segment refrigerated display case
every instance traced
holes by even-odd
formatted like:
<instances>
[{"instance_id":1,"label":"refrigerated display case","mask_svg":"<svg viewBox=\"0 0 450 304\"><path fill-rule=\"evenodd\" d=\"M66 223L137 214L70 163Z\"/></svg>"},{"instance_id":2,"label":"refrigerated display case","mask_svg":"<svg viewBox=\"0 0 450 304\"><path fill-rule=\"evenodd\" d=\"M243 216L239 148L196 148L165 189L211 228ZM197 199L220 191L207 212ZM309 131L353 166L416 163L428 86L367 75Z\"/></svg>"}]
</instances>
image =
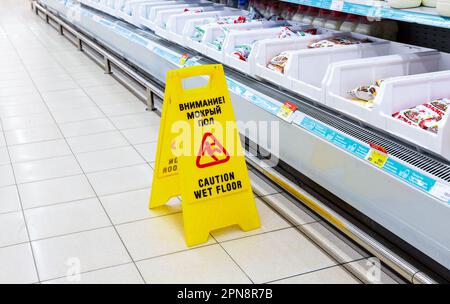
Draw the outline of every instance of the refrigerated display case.
<instances>
[{"instance_id":1,"label":"refrigerated display case","mask_svg":"<svg viewBox=\"0 0 450 304\"><path fill-rule=\"evenodd\" d=\"M322 28L282 19L275 8L267 8L261 11L241 10L205 1L140 1L38 0L62 18L152 77L163 87L167 70L185 66L218 62L225 64L228 84L237 118L242 123L255 122L275 123L276 141L244 127L240 131L242 135L275 158L294 175L298 174L339 202L337 207L353 214L364 223L422 261L424 265L449 280L450 258L450 237L448 233L450 213L450 126L448 122L449 103L440 101L433 127L427 129L393 117L398 112L450 97L450 55L436 48L386 40L387 36L379 29L377 37ZM386 3L306 0L293 0L288 2L359 15L432 25L444 29L450 28L450 20L423 9L404 11L386 7ZM354 88L379 82L370 105L354 99L350 93ZM288 120L278 115L286 101L294 103L298 108ZM245 16L245 22L218 22L219 18ZM281 53L284 60L278 69L272 69L271 61ZM286 28L296 34L292 38L278 35ZM393 23L380 21L376 26L394 29ZM197 27L203 27L200 37L193 34ZM79 19L67 18L77 10Z\"/></svg>"}]
</instances>

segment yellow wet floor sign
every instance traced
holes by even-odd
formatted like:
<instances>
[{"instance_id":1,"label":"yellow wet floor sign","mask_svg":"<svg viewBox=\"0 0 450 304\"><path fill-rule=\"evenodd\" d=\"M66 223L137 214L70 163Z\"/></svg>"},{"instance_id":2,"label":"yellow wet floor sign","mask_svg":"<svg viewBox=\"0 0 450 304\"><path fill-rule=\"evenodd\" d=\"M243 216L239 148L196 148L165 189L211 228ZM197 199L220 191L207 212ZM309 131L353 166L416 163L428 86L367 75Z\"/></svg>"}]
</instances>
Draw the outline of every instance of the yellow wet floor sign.
<instances>
[{"instance_id":1,"label":"yellow wet floor sign","mask_svg":"<svg viewBox=\"0 0 450 304\"><path fill-rule=\"evenodd\" d=\"M163 106L150 204L150 209L165 205L173 196L181 196L186 243L191 246L207 242L210 231L237 224L244 232L261 227L236 124L235 118L222 65L205 65L185 68L168 72ZM183 81L192 77L208 78L208 84L202 87L184 89Z\"/></svg>"}]
</instances>

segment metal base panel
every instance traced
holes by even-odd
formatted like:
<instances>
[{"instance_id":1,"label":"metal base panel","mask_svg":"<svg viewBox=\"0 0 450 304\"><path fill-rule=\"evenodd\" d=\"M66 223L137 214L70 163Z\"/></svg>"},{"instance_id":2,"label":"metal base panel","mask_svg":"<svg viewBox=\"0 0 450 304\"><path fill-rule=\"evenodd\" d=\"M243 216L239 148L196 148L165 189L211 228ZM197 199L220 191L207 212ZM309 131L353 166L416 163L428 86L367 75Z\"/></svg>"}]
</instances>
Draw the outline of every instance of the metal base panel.
<instances>
[{"instance_id":1,"label":"metal base panel","mask_svg":"<svg viewBox=\"0 0 450 304\"><path fill-rule=\"evenodd\" d=\"M268 85L227 70L228 82L237 120L244 124L253 122L269 125L274 122L273 131L278 132L279 149L275 142L268 142L267 136L250 132L245 128L240 129L241 133L260 145L293 168L328 190L348 204L446 268L450 270L450 206L447 198L450 178L450 169L447 164L437 158L425 155L391 138L387 134L377 133L350 121L340 118L336 114L324 112L302 98L281 92ZM163 82L167 71L181 67L180 59L185 50L172 45L150 33L145 32L94 11L70 4L71 1L41 0L63 17L114 50L128 60ZM393 154L390 158L390 168L379 168L367 161L367 155L371 152L368 144L371 140L392 147ZM296 100L300 106L294 121L288 122L277 117L276 113L285 100ZM199 54L192 53L188 64L198 64L212 62L208 59L193 57ZM410 175L404 176L407 169Z\"/></svg>"}]
</instances>

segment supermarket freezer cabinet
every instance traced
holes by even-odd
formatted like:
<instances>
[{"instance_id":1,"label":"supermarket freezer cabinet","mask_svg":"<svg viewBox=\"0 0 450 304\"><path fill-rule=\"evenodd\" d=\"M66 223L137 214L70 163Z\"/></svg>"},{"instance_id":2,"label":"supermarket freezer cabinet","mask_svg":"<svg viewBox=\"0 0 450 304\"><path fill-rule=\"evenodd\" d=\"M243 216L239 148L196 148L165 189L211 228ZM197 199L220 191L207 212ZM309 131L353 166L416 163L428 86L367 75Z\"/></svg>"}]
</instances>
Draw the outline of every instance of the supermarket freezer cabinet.
<instances>
[{"instance_id":1,"label":"supermarket freezer cabinet","mask_svg":"<svg viewBox=\"0 0 450 304\"><path fill-rule=\"evenodd\" d=\"M367 130L355 123L338 117L334 114L317 108L298 98L299 110L292 121L287 122L276 115L282 104L290 96L272 89L267 85L230 71L227 79L237 119L243 122L253 121L269 123L274 122L279 124L279 145L247 130L239 130L244 134L267 150L273 153L290 166L328 190L351 206L448 269L450 269L450 236L447 232L449 228L450 205L446 190L449 186L450 168L446 163L413 150L388 136ZM75 21L75 25L82 29L152 75L164 80L166 71L179 67L184 50L169 45L151 34L145 34L112 18L99 15L94 11L78 6L71 6L68 2L55 0L40 0L58 11L64 17L70 9L78 9L82 11L80 20ZM445 82L448 72L437 72L408 76L385 84L388 92L401 88L412 77L427 77L432 80L423 83L429 93L434 91L432 76ZM389 157L385 167L379 168L366 159L371 150L370 141L384 146L388 149ZM199 64L211 62L207 59L197 58L196 62L188 60L189 64ZM438 57L433 64L438 71L440 65ZM418 98L433 98L432 94ZM415 53L407 52L406 58Z\"/></svg>"}]
</instances>

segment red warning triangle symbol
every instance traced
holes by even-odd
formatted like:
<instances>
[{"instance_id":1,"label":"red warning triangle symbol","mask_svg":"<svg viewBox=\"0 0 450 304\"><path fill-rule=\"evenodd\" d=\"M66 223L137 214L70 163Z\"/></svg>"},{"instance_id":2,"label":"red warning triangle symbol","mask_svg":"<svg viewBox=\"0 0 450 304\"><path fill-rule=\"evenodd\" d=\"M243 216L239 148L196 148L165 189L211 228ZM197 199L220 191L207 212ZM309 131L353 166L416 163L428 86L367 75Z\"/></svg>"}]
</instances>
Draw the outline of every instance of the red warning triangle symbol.
<instances>
[{"instance_id":1,"label":"red warning triangle symbol","mask_svg":"<svg viewBox=\"0 0 450 304\"><path fill-rule=\"evenodd\" d=\"M203 137L202 142L196 161L196 166L199 168L205 168L225 163L230 159L230 156L226 150L222 145L212 133L205 133Z\"/></svg>"}]
</instances>

